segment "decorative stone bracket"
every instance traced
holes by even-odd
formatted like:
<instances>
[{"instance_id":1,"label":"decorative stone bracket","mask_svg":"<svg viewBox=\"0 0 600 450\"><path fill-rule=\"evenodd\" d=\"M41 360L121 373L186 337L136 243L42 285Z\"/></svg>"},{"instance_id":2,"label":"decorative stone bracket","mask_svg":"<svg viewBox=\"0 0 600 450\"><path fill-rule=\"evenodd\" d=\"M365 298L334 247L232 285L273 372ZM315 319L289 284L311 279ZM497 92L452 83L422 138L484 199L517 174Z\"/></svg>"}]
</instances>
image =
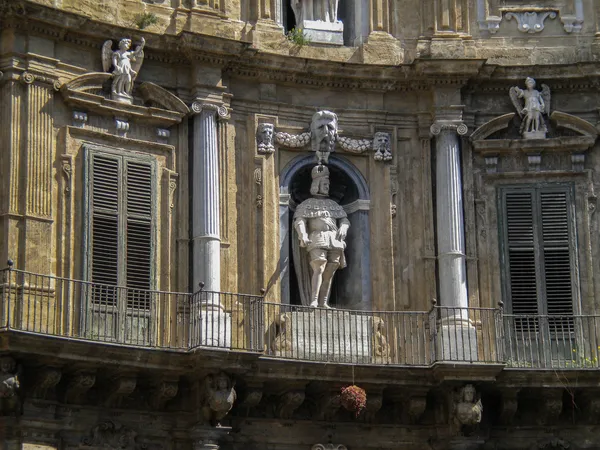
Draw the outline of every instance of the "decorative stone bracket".
<instances>
[{"instance_id":1,"label":"decorative stone bracket","mask_svg":"<svg viewBox=\"0 0 600 450\"><path fill-rule=\"evenodd\" d=\"M497 10L500 14L490 14L493 9L491 4L495 0L477 0L477 14L479 29L494 34L499 30L500 24L504 17L508 20L515 19L517 22L518 30L524 33L536 33L541 32L544 28L544 21L548 18L553 19L559 16L566 33L578 33L582 30L584 19L583 4L583 0L573 0L573 4L574 14L566 14L562 8L545 7L541 8L531 7L521 7L499 8Z\"/></svg>"}]
</instances>

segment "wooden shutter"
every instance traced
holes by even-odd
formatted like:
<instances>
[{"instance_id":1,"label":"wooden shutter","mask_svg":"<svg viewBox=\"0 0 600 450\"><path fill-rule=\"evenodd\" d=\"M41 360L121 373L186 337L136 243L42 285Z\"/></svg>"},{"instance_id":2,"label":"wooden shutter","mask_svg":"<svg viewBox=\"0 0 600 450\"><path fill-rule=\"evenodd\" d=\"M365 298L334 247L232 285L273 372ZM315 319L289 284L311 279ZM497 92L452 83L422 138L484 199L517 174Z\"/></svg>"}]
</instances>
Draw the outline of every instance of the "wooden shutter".
<instances>
[{"instance_id":1,"label":"wooden shutter","mask_svg":"<svg viewBox=\"0 0 600 450\"><path fill-rule=\"evenodd\" d=\"M154 175L152 162L133 157L110 153L91 152L90 239L90 281L113 286L124 286L131 288L127 302L129 307L148 308L150 296L141 294L138 290L152 290L153 248ZM117 301L115 297L101 301L113 304Z\"/></svg>"},{"instance_id":2,"label":"wooden shutter","mask_svg":"<svg viewBox=\"0 0 600 450\"><path fill-rule=\"evenodd\" d=\"M534 230L534 192L530 190L507 192L505 196L506 223L508 260L508 271L510 291L510 302L513 314L538 314L538 285L537 281Z\"/></svg>"},{"instance_id":3,"label":"wooden shutter","mask_svg":"<svg viewBox=\"0 0 600 450\"><path fill-rule=\"evenodd\" d=\"M570 211L572 200L571 189L567 186L541 186L504 189L502 193L504 210L506 258L509 266L504 268L511 312L518 315L533 314L541 314L571 316L573 312L573 276L574 248L572 222ZM553 319L550 325L559 326L572 323L571 319L561 320Z\"/></svg>"},{"instance_id":4,"label":"wooden shutter","mask_svg":"<svg viewBox=\"0 0 600 450\"><path fill-rule=\"evenodd\" d=\"M101 283L109 286L94 289L93 302L97 303L114 306L118 300L114 290L109 287L118 285L119 255L119 201L120 195L119 188L121 159L110 155L93 154L92 159L91 182L92 186L91 205L91 281L95 283Z\"/></svg>"},{"instance_id":5,"label":"wooden shutter","mask_svg":"<svg viewBox=\"0 0 600 450\"><path fill-rule=\"evenodd\" d=\"M144 162L137 162L129 160L126 164L126 212L127 216L126 223L126 276L127 286L136 290L129 290L128 301L128 307L148 309L150 305L149 293L137 290L149 290L152 286L152 211L153 207L152 190L152 165Z\"/></svg>"}]
</instances>

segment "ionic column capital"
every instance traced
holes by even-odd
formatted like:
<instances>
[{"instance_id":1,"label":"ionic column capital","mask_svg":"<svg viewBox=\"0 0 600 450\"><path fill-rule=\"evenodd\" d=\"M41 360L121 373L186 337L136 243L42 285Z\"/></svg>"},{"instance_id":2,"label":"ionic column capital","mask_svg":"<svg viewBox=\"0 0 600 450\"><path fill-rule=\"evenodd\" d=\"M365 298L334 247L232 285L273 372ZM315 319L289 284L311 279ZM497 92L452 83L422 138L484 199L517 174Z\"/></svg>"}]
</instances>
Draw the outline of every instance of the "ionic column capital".
<instances>
[{"instance_id":1,"label":"ionic column capital","mask_svg":"<svg viewBox=\"0 0 600 450\"><path fill-rule=\"evenodd\" d=\"M225 120L229 119L229 111L227 107L221 104L217 104L204 102L200 101L194 101L191 106L192 114L198 114L204 111L211 111L218 115L218 119Z\"/></svg>"},{"instance_id":2,"label":"ionic column capital","mask_svg":"<svg viewBox=\"0 0 600 450\"><path fill-rule=\"evenodd\" d=\"M453 131L462 136L468 133L468 126L461 121L449 121L441 120L433 123L430 128L430 131L433 136L437 136L443 131Z\"/></svg>"}]
</instances>

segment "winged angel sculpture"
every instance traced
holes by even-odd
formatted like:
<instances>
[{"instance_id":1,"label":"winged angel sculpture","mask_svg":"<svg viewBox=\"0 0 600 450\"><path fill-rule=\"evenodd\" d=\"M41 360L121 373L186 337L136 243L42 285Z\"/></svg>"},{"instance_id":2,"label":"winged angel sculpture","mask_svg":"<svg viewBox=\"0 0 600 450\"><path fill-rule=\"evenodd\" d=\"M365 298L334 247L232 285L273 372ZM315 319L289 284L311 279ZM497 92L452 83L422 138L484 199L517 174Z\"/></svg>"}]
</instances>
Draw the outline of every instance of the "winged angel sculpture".
<instances>
[{"instance_id":1,"label":"winged angel sculpture","mask_svg":"<svg viewBox=\"0 0 600 450\"><path fill-rule=\"evenodd\" d=\"M514 86L510 88L509 93L512 102L522 120L520 131L524 139L542 139L546 137L547 129L544 121L543 114L549 115L551 96L550 89L547 85L542 84L542 91L535 90L536 82L533 78L529 77L525 80L526 89L523 90L518 87Z\"/></svg>"},{"instance_id":2,"label":"winged angel sculpture","mask_svg":"<svg viewBox=\"0 0 600 450\"><path fill-rule=\"evenodd\" d=\"M132 103L132 95L133 83L142 65L144 56L143 50L145 43L144 37L134 51L130 50L132 43L131 39L124 38L119 41L118 50L112 51L113 43L110 39L103 44L102 51L102 55L103 71L108 72L113 66L113 79L111 91L111 99L127 103Z\"/></svg>"}]
</instances>

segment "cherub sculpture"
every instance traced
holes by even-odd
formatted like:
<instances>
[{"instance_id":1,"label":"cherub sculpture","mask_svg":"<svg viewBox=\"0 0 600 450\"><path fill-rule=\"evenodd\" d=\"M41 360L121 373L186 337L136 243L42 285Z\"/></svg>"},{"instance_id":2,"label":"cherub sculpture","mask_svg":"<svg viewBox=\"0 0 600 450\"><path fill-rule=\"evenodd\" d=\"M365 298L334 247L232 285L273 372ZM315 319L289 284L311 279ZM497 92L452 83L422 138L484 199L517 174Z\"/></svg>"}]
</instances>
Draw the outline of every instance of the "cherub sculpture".
<instances>
[{"instance_id":1,"label":"cherub sculpture","mask_svg":"<svg viewBox=\"0 0 600 450\"><path fill-rule=\"evenodd\" d=\"M276 150L273 143L274 133L274 125L267 123L262 123L258 125L257 130L256 136L258 151L259 153L266 154L272 153Z\"/></svg>"},{"instance_id":2,"label":"cherub sculpture","mask_svg":"<svg viewBox=\"0 0 600 450\"><path fill-rule=\"evenodd\" d=\"M205 378L204 383L202 387L203 391L203 411L205 419L213 426L220 426L220 422L228 413L231 409L237 397L234 387L235 383L224 373L222 372L216 375L210 375Z\"/></svg>"},{"instance_id":3,"label":"cherub sculpture","mask_svg":"<svg viewBox=\"0 0 600 450\"><path fill-rule=\"evenodd\" d=\"M459 425L475 426L481 422L483 408L481 400L476 393L475 387L471 384L467 384L457 393L454 404L454 413L455 422Z\"/></svg>"},{"instance_id":4,"label":"cherub sculpture","mask_svg":"<svg viewBox=\"0 0 600 450\"><path fill-rule=\"evenodd\" d=\"M19 371L16 363L14 359L8 356L0 358L0 415L4 415L9 413L18 414L20 409L20 401L18 393L20 388Z\"/></svg>"},{"instance_id":5,"label":"cherub sculpture","mask_svg":"<svg viewBox=\"0 0 600 450\"><path fill-rule=\"evenodd\" d=\"M103 71L108 72L113 66L113 79L111 91L111 99L127 103L131 103L132 99L132 91L134 81L138 74L143 62L144 55L143 50L145 43L144 37L134 51L130 51L132 41L126 38L120 40L116 51L112 51L113 43L111 40L107 40L102 47L102 55Z\"/></svg>"},{"instance_id":6,"label":"cherub sculpture","mask_svg":"<svg viewBox=\"0 0 600 450\"><path fill-rule=\"evenodd\" d=\"M529 77L525 81L526 91L514 86L510 88L509 93L512 102L522 120L520 131L522 135L525 139L536 139L545 138L547 130L544 120L543 114L549 115L550 111L550 103L551 99L550 88L543 83L541 92L535 89L536 82L533 78Z\"/></svg>"},{"instance_id":7,"label":"cherub sculpture","mask_svg":"<svg viewBox=\"0 0 600 450\"><path fill-rule=\"evenodd\" d=\"M377 161L388 161L392 160L391 145L390 138L390 134L386 132L376 132L374 135L373 144L373 148L375 151L374 159Z\"/></svg>"}]
</instances>

